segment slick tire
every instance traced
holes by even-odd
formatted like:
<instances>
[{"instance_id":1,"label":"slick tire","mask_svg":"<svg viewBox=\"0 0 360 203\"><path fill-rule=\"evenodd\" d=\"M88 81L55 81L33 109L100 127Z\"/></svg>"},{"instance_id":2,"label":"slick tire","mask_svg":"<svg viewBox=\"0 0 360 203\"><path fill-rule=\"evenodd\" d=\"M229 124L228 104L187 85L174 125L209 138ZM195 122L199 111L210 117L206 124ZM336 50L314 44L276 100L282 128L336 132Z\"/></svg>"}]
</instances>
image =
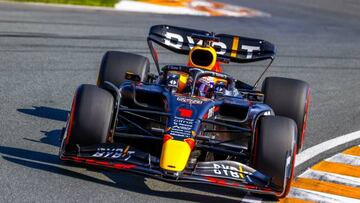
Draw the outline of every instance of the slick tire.
<instances>
[{"instance_id":1,"label":"slick tire","mask_svg":"<svg viewBox=\"0 0 360 203\"><path fill-rule=\"evenodd\" d=\"M276 115L287 117L293 119L297 125L298 131L297 152L300 152L304 142L307 118L308 118L308 110L310 98L310 91L309 84L303 81L299 80L286 78L276 77L267 77L264 81L262 85L262 91L264 94L264 103L268 104L274 111Z\"/></svg>"},{"instance_id":2,"label":"slick tire","mask_svg":"<svg viewBox=\"0 0 360 203\"><path fill-rule=\"evenodd\" d=\"M126 72L130 72L140 76L140 79L142 82L147 80L147 76L149 72L150 68L149 61L146 57L130 53L115 51L107 51L103 57L102 60L99 72L98 77L97 85L102 88L106 87L105 82L106 81L110 82L118 87L126 80L125 78Z\"/></svg>"},{"instance_id":3,"label":"slick tire","mask_svg":"<svg viewBox=\"0 0 360 203\"><path fill-rule=\"evenodd\" d=\"M114 101L113 96L109 92L94 85L89 85L85 84L80 86L77 90L74 97L71 111L68 123L68 127L67 134L65 140L65 151L76 149L76 145L85 146L89 146L91 145L105 143L107 139L108 134L112 117Z\"/></svg>"},{"instance_id":4,"label":"slick tire","mask_svg":"<svg viewBox=\"0 0 360 203\"><path fill-rule=\"evenodd\" d=\"M297 132L296 123L290 118L279 116L266 116L260 118L257 125L257 131L254 144L254 167L255 169L271 178L271 184L280 190L277 198L283 198L288 194L291 184L291 180L293 179L294 167L296 152L296 146Z\"/></svg>"}]
</instances>

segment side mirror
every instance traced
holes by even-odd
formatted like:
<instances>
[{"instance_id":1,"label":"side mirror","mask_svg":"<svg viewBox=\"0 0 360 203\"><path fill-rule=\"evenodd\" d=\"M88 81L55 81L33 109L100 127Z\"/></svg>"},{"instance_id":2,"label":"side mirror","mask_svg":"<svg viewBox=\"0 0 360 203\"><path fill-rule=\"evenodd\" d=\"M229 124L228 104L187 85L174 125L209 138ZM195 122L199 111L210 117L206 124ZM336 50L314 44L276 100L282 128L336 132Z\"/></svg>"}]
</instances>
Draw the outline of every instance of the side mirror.
<instances>
[{"instance_id":1,"label":"side mirror","mask_svg":"<svg viewBox=\"0 0 360 203\"><path fill-rule=\"evenodd\" d=\"M141 81L141 77L138 75L131 72L126 72L125 77L125 79L137 82L140 82Z\"/></svg>"}]
</instances>

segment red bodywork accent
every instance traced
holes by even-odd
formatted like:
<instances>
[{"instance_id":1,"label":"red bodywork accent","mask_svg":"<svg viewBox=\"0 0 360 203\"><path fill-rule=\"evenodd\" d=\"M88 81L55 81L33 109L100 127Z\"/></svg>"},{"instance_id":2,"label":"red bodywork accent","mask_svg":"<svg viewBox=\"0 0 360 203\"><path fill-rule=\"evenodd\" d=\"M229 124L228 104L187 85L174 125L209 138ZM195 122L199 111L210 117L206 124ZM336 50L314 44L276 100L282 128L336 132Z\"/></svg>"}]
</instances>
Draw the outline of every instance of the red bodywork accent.
<instances>
[{"instance_id":1,"label":"red bodywork accent","mask_svg":"<svg viewBox=\"0 0 360 203\"><path fill-rule=\"evenodd\" d=\"M253 149L253 159L252 157L253 166L256 167L256 163L254 162L256 162L257 152L258 136L259 130L257 127L255 130L255 135Z\"/></svg>"},{"instance_id":2,"label":"red bodywork accent","mask_svg":"<svg viewBox=\"0 0 360 203\"><path fill-rule=\"evenodd\" d=\"M217 178L211 177L206 177L207 180L212 183L222 186L227 186L229 185L225 180Z\"/></svg>"},{"instance_id":3,"label":"red bodywork accent","mask_svg":"<svg viewBox=\"0 0 360 203\"><path fill-rule=\"evenodd\" d=\"M65 143L66 146L69 142L70 137L73 124L74 116L75 109L76 103L76 99L77 93L76 91L74 98L73 96L73 100L71 110L68 126L66 138Z\"/></svg>"},{"instance_id":4,"label":"red bodywork accent","mask_svg":"<svg viewBox=\"0 0 360 203\"><path fill-rule=\"evenodd\" d=\"M192 116L193 112L191 109L181 108L178 109L178 110L180 113L180 117L190 118Z\"/></svg>"},{"instance_id":5,"label":"red bodywork accent","mask_svg":"<svg viewBox=\"0 0 360 203\"><path fill-rule=\"evenodd\" d=\"M159 56L157 51L152 45L152 51L153 49L154 56L156 59L156 61L159 61Z\"/></svg>"},{"instance_id":6,"label":"red bodywork accent","mask_svg":"<svg viewBox=\"0 0 360 203\"><path fill-rule=\"evenodd\" d=\"M189 146L191 150L194 148L195 144L195 140L192 138L186 138L188 139L184 139L184 140Z\"/></svg>"},{"instance_id":7,"label":"red bodywork accent","mask_svg":"<svg viewBox=\"0 0 360 203\"><path fill-rule=\"evenodd\" d=\"M219 106L215 106L214 109L214 114L219 111L220 107ZM203 119L207 119L208 117L209 112L207 112L203 117Z\"/></svg>"},{"instance_id":8,"label":"red bodywork accent","mask_svg":"<svg viewBox=\"0 0 360 203\"><path fill-rule=\"evenodd\" d=\"M166 99L164 97L163 101L165 109L165 112L168 112L168 104Z\"/></svg>"},{"instance_id":9,"label":"red bodywork accent","mask_svg":"<svg viewBox=\"0 0 360 203\"><path fill-rule=\"evenodd\" d=\"M303 125L301 135L301 145L303 144L304 140L306 127L308 115L308 112L310 100L310 87L308 90L306 102L305 108L305 112Z\"/></svg>"},{"instance_id":10,"label":"red bodywork accent","mask_svg":"<svg viewBox=\"0 0 360 203\"><path fill-rule=\"evenodd\" d=\"M68 156L66 157L61 157L62 160L68 160L73 161L78 163L82 163L92 165L102 166L110 168L119 169L126 169L124 170L132 169L136 167L136 165L132 164L113 163L104 161L100 161L92 159L79 157L73 156Z\"/></svg>"},{"instance_id":11,"label":"red bodywork accent","mask_svg":"<svg viewBox=\"0 0 360 203\"><path fill-rule=\"evenodd\" d=\"M173 139L174 138L170 135L166 134L163 136L163 143L164 143L169 140Z\"/></svg>"},{"instance_id":12,"label":"red bodywork accent","mask_svg":"<svg viewBox=\"0 0 360 203\"><path fill-rule=\"evenodd\" d=\"M289 192L291 187L291 183L293 179L294 173L294 169L296 158L297 151L297 147L295 144L294 151L294 156L292 164L291 168L292 166L290 178L286 183L285 189L283 195L278 198L285 198Z\"/></svg>"},{"instance_id":13,"label":"red bodywork accent","mask_svg":"<svg viewBox=\"0 0 360 203\"><path fill-rule=\"evenodd\" d=\"M221 62L217 61L214 66L212 70L212 71L221 73L222 71L222 67L221 69L220 63Z\"/></svg>"},{"instance_id":14,"label":"red bodywork accent","mask_svg":"<svg viewBox=\"0 0 360 203\"><path fill-rule=\"evenodd\" d=\"M234 187L238 187L242 186L242 184L231 181L227 181L223 179L219 178L211 177L206 177L207 180L212 183L220 186L227 186ZM258 188L256 186L248 185L243 185L243 187L250 189L254 189Z\"/></svg>"},{"instance_id":15,"label":"red bodywork accent","mask_svg":"<svg viewBox=\"0 0 360 203\"><path fill-rule=\"evenodd\" d=\"M230 187L238 187L247 189L252 190L265 192L265 193L269 192L273 192L274 194L275 195L277 196L281 193L271 190L273 189L267 188L260 188L254 185L250 185L238 183L231 181L227 181L223 179L214 177L205 177L205 179L211 183L219 186Z\"/></svg>"},{"instance_id":16,"label":"red bodywork accent","mask_svg":"<svg viewBox=\"0 0 360 203\"><path fill-rule=\"evenodd\" d=\"M215 67L212 67L211 71L218 72L218 73L222 73L223 72L221 66L220 67L220 63L221 62L217 61L214 66ZM193 64L190 63L190 60L187 65L188 66L193 67Z\"/></svg>"}]
</instances>

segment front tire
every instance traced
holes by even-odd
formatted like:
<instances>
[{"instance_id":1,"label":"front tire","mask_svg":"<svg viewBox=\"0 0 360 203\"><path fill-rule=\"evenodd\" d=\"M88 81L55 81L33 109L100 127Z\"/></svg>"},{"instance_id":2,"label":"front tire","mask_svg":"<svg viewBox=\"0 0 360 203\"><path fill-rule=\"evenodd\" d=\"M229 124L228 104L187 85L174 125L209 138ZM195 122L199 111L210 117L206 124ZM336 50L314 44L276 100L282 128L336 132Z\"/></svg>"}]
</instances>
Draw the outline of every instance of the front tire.
<instances>
[{"instance_id":1,"label":"front tire","mask_svg":"<svg viewBox=\"0 0 360 203\"><path fill-rule=\"evenodd\" d=\"M146 81L150 68L150 61L146 57L130 53L115 51L107 51L104 56L102 60L98 77L97 85L100 87L106 87L105 82L106 81L110 82L118 87L126 80L125 78L126 72L130 72L140 76L140 81L142 82Z\"/></svg>"},{"instance_id":2,"label":"front tire","mask_svg":"<svg viewBox=\"0 0 360 203\"><path fill-rule=\"evenodd\" d=\"M66 132L66 136L64 140L64 147L65 151L70 151L76 149L77 145L89 146L91 145L105 143L107 139L110 127L112 116L114 101L113 96L109 92L94 85L81 85L77 90L74 97L71 111Z\"/></svg>"},{"instance_id":3,"label":"front tire","mask_svg":"<svg viewBox=\"0 0 360 203\"><path fill-rule=\"evenodd\" d=\"M291 119L279 116L266 116L259 119L257 127L257 131L255 139L254 150L254 168L259 171L270 177L272 177L271 182L275 187L279 188L279 194L278 198L282 198L286 196L290 190L291 182L293 178L295 158L296 154L296 146L297 132L296 123Z\"/></svg>"},{"instance_id":4,"label":"front tire","mask_svg":"<svg viewBox=\"0 0 360 203\"><path fill-rule=\"evenodd\" d=\"M276 77L267 77L264 81L262 87L262 91L264 94L264 103L268 104L274 111L276 115L287 117L293 119L296 123L298 129L297 152L300 152L304 142L307 118L308 118L308 109L310 97L310 91L309 84L303 81L299 80L286 78Z\"/></svg>"}]
</instances>

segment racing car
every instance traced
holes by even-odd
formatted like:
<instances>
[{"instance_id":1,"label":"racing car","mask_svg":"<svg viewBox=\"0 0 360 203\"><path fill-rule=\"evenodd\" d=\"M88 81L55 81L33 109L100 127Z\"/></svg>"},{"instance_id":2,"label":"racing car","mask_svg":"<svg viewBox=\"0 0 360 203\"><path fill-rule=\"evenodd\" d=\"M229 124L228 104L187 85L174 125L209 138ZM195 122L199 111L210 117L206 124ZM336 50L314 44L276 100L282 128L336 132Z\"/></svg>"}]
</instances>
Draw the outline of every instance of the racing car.
<instances>
[{"instance_id":1,"label":"racing car","mask_svg":"<svg viewBox=\"0 0 360 203\"><path fill-rule=\"evenodd\" d=\"M147 41L157 72L151 74L149 58L140 55L117 51L109 51L103 56L96 85L83 84L78 87L73 98L71 110L63 135L59 153L60 159L77 163L133 172L167 181L201 183L233 188L252 193L271 195L277 198L284 198L289 191L294 172L295 155L301 150L304 140L310 95L309 84L301 80L278 77L268 77L263 80L261 90L258 86L265 72L270 66L275 57L275 45L264 40L165 25L153 25L150 30ZM222 65L229 63L239 63L239 71L244 64L268 59L269 63L255 84L250 85L223 72ZM185 64L170 64L160 67L157 45L177 54L186 56L189 61Z\"/></svg>"}]
</instances>

